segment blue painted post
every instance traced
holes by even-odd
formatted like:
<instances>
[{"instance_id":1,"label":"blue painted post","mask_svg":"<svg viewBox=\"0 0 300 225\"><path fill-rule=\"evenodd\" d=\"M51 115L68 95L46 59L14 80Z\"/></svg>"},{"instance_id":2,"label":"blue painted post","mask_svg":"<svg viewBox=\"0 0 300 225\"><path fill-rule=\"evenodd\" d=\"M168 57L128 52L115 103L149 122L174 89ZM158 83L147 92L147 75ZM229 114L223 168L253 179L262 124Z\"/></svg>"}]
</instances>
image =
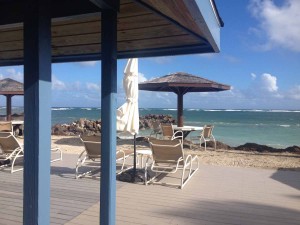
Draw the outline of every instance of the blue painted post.
<instances>
[{"instance_id":1,"label":"blue painted post","mask_svg":"<svg viewBox=\"0 0 300 225\"><path fill-rule=\"evenodd\" d=\"M51 33L50 4L51 0L31 0L26 1L24 25L24 112L25 116L24 125L24 183L23 212L23 224L28 225L46 225L50 224L50 154L51 138L50 134L51 124Z\"/></svg>"},{"instance_id":2,"label":"blue painted post","mask_svg":"<svg viewBox=\"0 0 300 225\"><path fill-rule=\"evenodd\" d=\"M101 14L102 16L102 50L101 93L101 122L102 136L101 167L101 180L100 203L100 225L115 225L116 195L116 112L117 74L117 12L112 10L103 10Z\"/></svg>"}]
</instances>

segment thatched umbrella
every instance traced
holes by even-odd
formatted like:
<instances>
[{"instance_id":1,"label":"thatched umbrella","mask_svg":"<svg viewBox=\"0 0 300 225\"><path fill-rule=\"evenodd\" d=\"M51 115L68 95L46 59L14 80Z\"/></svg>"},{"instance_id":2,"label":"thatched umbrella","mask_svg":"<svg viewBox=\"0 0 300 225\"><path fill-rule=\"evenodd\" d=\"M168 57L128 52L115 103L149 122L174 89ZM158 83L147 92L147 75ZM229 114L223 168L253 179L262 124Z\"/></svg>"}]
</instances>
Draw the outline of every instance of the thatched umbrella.
<instances>
[{"instance_id":1,"label":"thatched umbrella","mask_svg":"<svg viewBox=\"0 0 300 225\"><path fill-rule=\"evenodd\" d=\"M24 93L23 84L19 82L9 78L5 78L7 79L0 80L0 95L2 95L6 96L6 104L7 118L6 116L7 121L10 121L11 119L11 108L12 108L11 104L11 100L12 96L17 95L24 95Z\"/></svg>"},{"instance_id":2,"label":"thatched umbrella","mask_svg":"<svg viewBox=\"0 0 300 225\"><path fill-rule=\"evenodd\" d=\"M166 92L173 92L178 95L177 102L177 122L179 127L183 126L183 95L189 92L214 92L221 91L230 90L230 86L212 81L201 77L182 72L175 73L141 83L139 85L139 90L155 91Z\"/></svg>"}]
</instances>

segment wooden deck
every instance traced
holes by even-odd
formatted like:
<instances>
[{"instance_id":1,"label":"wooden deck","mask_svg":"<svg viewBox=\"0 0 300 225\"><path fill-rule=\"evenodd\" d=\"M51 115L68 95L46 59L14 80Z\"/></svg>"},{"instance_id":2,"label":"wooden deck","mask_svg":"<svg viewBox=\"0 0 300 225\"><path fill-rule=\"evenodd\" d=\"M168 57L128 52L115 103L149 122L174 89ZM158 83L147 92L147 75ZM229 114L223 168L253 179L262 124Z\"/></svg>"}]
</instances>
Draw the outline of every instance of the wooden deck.
<instances>
[{"instance_id":1,"label":"wooden deck","mask_svg":"<svg viewBox=\"0 0 300 225\"><path fill-rule=\"evenodd\" d=\"M223 224L234 225L261 224L296 225L300 224L300 171L283 171L248 168L240 168L217 166L209 166L201 165L199 170L183 190L159 185L146 186L142 185L117 182L117 216L116 220L118 225L133 224L192 224L219 225ZM74 180L74 168L76 160L76 155L65 154L62 162L52 163L51 187L51 224L66 224L70 225L87 224L99 224L99 180L86 178ZM0 170L0 225L22 224L22 188L23 172L18 172L11 175L8 170Z\"/></svg>"}]
</instances>

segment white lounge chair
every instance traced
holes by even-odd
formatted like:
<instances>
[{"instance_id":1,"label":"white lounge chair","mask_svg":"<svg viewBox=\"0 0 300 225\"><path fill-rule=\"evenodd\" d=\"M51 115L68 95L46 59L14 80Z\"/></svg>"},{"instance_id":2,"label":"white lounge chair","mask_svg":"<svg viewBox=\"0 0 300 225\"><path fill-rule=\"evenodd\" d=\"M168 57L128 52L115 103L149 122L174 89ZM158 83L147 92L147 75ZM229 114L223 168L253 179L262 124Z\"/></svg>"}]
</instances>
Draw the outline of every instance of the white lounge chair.
<instances>
[{"instance_id":1,"label":"white lounge chair","mask_svg":"<svg viewBox=\"0 0 300 225\"><path fill-rule=\"evenodd\" d=\"M80 136L80 138L83 143L85 148L80 154L78 158L75 170L75 178L77 179L86 176L92 176L97 173L101 170L101 137L99 136ZM117 163L120 163L120 168L119 172L116 173L119 174L123 172L128 169L132 168L132 166L128 166L125 162L128 157L133 155L133 150L123 151L124 150L120 150L116 151L116 159ZM84 166L85 166L91 169L90 170L85 172L79 172L79 168Z\"/></svg>"},{"instance_id":2,"label":"white lounge chair","mask_svg":"<svg viewBox=\"0 0 300 225\"><path fill-rule=\"evenodd\" d=\"M23 168L15 169L14 170L14 166L15 164L17 159L25 157L24 156L23 146L22 146L11 132L0 132L0 146L1 148L0 161L2 165L0 167L6 167L10 165L11 167L11 173L17 172L18 171L23 170Z\"/></svg>"},{"instance_id":3,"label":"white lounge chair","mask_svg":"<svg viewBox=\"0 0 300 225\"><path fill-rule=\"evenodd\" d=\"M146 185L150 183L158 183L168 185L177 185L181 190L199 168L199 160L196 154L195 156L184 154L181 142L177 139L171 140L158 140L153 139L149 141L151 147L152 153L152 162L150 167L151 171L157 173L150 180L145 182ZM175 174L178 170L182 170L180 181L180 184L169 183L161 182L157 181L157 178L162 174ZM145 179L147 176L148 159L147 161L145 171ZM194 168L194 163L197 165Z\"/></svg>"},{"instance_id":4,"label":"white lounge chair","mask_svg":"<svg viewBox=\"0 0 300 225\"><path fill-rule=\"evenodd\" d=\"M1 151L0 158L0 167L4 167L11 166L11 173L12 173L23 170L23 167L22 167L18 169L14 169L15 164L17 160L22 158L23 161L24 153L23 146L19 142L13 134L13 130L12 123L10 122L1 122L0 125L0 146L2 153ZM59 156L58 158L55 158L50 161L53 162L62 160L62 152L60 148L56 147L52 148L51 149L52 152L58 152Z\"/></svg>"}]
</instances>

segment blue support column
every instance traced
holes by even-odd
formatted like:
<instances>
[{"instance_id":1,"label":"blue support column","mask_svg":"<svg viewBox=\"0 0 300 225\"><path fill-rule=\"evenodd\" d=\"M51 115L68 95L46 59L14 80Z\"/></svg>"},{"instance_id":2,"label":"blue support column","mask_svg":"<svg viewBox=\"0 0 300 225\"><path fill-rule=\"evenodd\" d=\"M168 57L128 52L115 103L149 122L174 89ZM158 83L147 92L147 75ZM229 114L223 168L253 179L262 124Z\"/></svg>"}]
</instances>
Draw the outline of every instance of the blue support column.
<instances>
[{"instance_id":1,"label":"blue support column","mask_svg":"<svg viewBox=\"0 0 300 225\"><path fill-rule=\"evenodd\" d=\"M23 224L28 225L46 225L50 224L50 154L51 138L50 134L51 124L51 31L50 4L51 0L27 0L24 11L25 15L24 24L24 112L25 116L24 125L24 180L23 215Z\"/></svg>"},{"instance_id":2,"label":"blue support column","mask_svg":"<svg viewBox=\"0 0 300 225\"><path fill-rule=\"evenodd\" d=\"M102 16L102 62L101 101L101 115L102 127L101 125L102 132L101 171L101 181L100 204L100 225L115 225L116 195L116 112L117 74L117 12L113 10L103 10L101 14Z\"/></svg>"}]
</instances>

